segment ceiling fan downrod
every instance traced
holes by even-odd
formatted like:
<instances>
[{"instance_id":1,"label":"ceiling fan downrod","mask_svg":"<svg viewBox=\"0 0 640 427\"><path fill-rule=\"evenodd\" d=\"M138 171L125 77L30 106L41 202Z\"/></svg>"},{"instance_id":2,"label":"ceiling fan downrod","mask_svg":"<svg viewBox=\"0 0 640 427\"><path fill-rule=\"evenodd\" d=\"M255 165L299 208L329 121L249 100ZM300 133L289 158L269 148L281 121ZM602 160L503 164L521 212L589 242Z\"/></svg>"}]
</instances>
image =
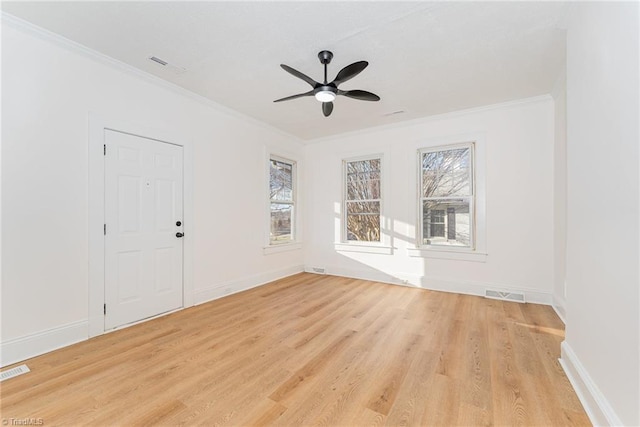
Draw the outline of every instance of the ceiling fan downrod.
<instances>
[{"instance_id":1,"label":"ceiling fan downrod","mask_svg":"<svg viewBox=\"0 0 640 427\"><path fill-rule=\"evenodd\" d=\"M325 86L328 82L327 75L327 66L331 61L333 57L333 53L330 51L324 50L318 53L318 57L320 61L324 66L324 82Z\"/></svg>"}]
</instances>

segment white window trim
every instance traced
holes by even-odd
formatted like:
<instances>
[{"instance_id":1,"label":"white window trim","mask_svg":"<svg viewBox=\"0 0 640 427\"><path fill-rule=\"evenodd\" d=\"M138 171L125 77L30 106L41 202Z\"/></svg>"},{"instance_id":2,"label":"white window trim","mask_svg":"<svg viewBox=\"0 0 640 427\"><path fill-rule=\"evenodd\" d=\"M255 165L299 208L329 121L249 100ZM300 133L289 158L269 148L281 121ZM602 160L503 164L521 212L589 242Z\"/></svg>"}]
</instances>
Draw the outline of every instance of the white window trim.
<instances>
[{"instance_id":1,"label":"white window trim","mask_svg":"<svg viewBox=\"0 0 640 427\"><path fill-rule=\"evenodd\" d=\"M380 152L366 154L341 158L341 175L340 186L341 184L340 224L339 241L335 242L334 247L336 251L347 252L355 252L381 254L392 254L394 249L391 244L390 237L387 226L388 219L385 213L385 196L387 192L386 184L387 180L385 177L386 171L386 163L385 154ZM346 163L367 160L380 159L380 242L350 241L346 239L347 234L346 211Z\"/></svg>"},{"instance_id":2,"label":"white window trim","mask_svg":"<svg viewBox=\"0 0 640 427\"><path fill-rule=\"evenodd\" d=\"M393 252L393 247L379 242L350 242L346 243L334 243L335 250L342 252L358 252L363 253L384 254L391 255Z\"/></svg>"},{"instance_id":3,"label":"white window trim","mask_svg":"<svg viewBox=\"0 0 640 427\"><path fill-rule=\"evenodd\" d=\"M475 142L464 142L455 144L418 149L417 161L418 171L418 218L419 220L417 224L418 231L418 235L416 240L419 247L424 248L431 248L436 247L439 249L453 249L474 251L476 241L475 234L476 230L475 217L475 168L474 164L475 160ZM457 149L469 149L470 156L470 163L469 180L471 184L470 189L470 195L455 197L442 197L443 201L451 199L463 199L469 201L469 207L471 230L468 247L461 247L438 245L426 245L423 243L424 229L424 223L422 213L423 207L422 205L425 199L434 199L433 197L429 198L423 196L421 187L423 176L422 162L424 154L455 150Z\"/></svg>"},{"instance_id":4,"label":"white window trim","mask_svg":"<svg viewBox=\"0 0 640 427\"><path fill-rule=\"evenodd\" d=\"M298 174L299 161L295 156L284 153L277 154L273 151L267 151L265 164L266 200L265 242L263 248L263 254L265 255L302 249L302 243L300 237L300 223L301 211L299 193L299 172ZM270 163L272 159L278 161L290 164L292 165L292 187L293 192L292 197L293 214L292 223L292 240L284 243L273 243L270 238L271 224L270 220L271 208L271 198L269 197L270 189Z\"/></svg>"},{"instance_id":5,"label":"white window trim","mask_svg":"<svg viewBox=\"0 0 640 427\"><path fill-rule=\"evenodd\" d=\"M457 135L420 141L416 145L416 150L412 154L412 163L416 164L418 169L413 176L413 184L416 191L413 201L416 218L415 237L415 247L407 249L408 255L414 257L459 260L478 262L486 262L488 256L486 234L486 138L484 134L476 133L472 134ZM422 198L421 189L421 156L423 152L449 149L466 146L471 143L474 145L472 166L474 174L473 180L474 190L473 217L474 231L472 248L433 246L422 245L422 223L420 202Z\"/></svg>"}]
</instances>

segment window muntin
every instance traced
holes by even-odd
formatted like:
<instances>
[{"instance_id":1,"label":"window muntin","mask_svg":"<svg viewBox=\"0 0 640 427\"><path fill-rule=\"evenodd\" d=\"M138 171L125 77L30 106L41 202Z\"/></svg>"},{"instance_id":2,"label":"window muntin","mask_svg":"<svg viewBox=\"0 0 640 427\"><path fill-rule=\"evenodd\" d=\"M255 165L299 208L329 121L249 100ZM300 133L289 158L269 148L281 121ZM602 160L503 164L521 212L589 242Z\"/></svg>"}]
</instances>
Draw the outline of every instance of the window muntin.
<instances>
[{"instance_id":1,"label":"window muntin","mask_svg":"<svg viewBox=\"0 0 640 427\"><path fill-rule=\"evenodd\" d=\"M295 223L295 173L296 165L294 161L284 159L276 158L272 156L270 160L269 182L270 200L270 244L275 245L294 242L295 237L294 229Z\"/></svg>"},{"instance_id":2,"label":"window muntin","mask_svg":"<svg viewBox=\"0 0 640 427\"><path fill-rule=\"evenodd\" d=\"M432 247L436 246L445 247L473 248L474 226L474 218L473 145L473 143L430 149L419 150L420 172L420 237L419 242L420 246Z\"/></svg>"},{"instance_id":3,"label":"window muntin","mask_svg":"<svg viewBox=\"0 0 640 427\"><path fill-rule=\"evenodd\" d=\"M381 242L381 157L344 161L344 225L344 239L348 242L358 241L363 242Z\"/></svg>"}]
</instances>

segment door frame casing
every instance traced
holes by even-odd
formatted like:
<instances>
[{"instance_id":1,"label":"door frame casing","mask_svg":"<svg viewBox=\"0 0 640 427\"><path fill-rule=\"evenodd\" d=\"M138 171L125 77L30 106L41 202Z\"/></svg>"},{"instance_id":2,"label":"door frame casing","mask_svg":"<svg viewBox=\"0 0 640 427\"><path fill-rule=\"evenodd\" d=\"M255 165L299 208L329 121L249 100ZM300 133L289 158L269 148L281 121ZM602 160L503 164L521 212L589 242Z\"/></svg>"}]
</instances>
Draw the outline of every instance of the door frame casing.
<instances>
[{"instance_id":1,"label":"door frame casing","mask_svg":"<svg viewBox=\"0 0 640 427\"><path fill-rule=\"evenodd\" d=\"M178 132L151 128L115 118L107 118L89 111L88 124L88 229L88 274L88 338L94 337L105 333L104 318L105 290L105 259L104 236L105 212L105 164L104 159L105 129L116 131L181 146L183 150L183 208L185 237L183 244L183 308L194 306L193 257L193 199L193 150L188 138L181 136Z\"/></svg>"}]
</instances>

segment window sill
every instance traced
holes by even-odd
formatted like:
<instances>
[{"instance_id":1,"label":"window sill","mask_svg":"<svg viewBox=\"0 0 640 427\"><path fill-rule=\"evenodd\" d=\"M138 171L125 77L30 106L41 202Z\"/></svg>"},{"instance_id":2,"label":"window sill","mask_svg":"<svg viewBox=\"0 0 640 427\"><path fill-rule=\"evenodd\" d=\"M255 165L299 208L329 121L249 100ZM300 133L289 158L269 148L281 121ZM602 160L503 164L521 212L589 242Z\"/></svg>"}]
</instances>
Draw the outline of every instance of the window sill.
<instances>
[{"instance_id":1,"label":"window sill","mask_svg":"<svg viewBox=\"0 0 640 427\"><path fill-rule=\"evenodd\" d=\"M272 245L263 247L263 254L266 255L284 252L289 251L298 250L302 248L302 242L293 242L291 243L282 244L276 245Z\"/></svg>"},{"instance_id":2,"label":"window sill","mask_svg":"<svg viewBox=\"0 0 640 427\"><path fill-rule=\"evenodd\" d=\"M433 258L438 259L459 260L463 261L480 262L485 263L488 255L487 253L474 252L470 251L456 250L430 249L424 248L408 248L408 255L412 257Z\"/></svg>"},{"instance_id":3,"label":"window sill","mask_svg":"<svg viewBox=\"0 0 640 427\"><path fill-rule=\"evenodd\" d=\"M335 243L335 251L348 252L373 253L374 254L385 254L389 255L393 254L393 246L388 246L372 244L365 244L343 243Z\"/></svg>"}]
</instances>

